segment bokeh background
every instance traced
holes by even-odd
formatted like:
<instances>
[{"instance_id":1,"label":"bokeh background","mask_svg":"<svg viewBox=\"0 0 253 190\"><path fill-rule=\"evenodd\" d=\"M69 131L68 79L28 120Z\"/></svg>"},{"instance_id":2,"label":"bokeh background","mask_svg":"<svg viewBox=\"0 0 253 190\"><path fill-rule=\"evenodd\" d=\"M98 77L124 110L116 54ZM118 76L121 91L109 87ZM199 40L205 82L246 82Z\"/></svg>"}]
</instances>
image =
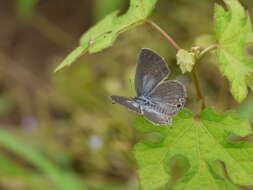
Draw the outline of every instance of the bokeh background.
<instances>
[{"instance_id":1,"label":"bokeh background","mask_svg":"<svg viewBox=\"0 0 253 190\"><path fill-rule=\"evenodd\" d=\"M126 32L119 37L113 46L99 53L83 56L75 64L57 73L53 73L54 69L67 54L78 44L78 40L82 33L107 14L116 9L120 9L122 14L128 9L129 0L0 0L0 190L50 190L54 189L67 190L140 190L136 170L136 164L131 151L133 147L137 142L150 137L139 132L133 128L133 122L137 115L117 105L113 105L108 97L113 94L129 96L135 96L133 78L135 71L136 61L139 50L143 47L152 48L161 55L165 57L172 72L171 78L182 81L187 87L189 96L186 107L195 112L199 112L199 102L189 74L182 75L176 64L175 51L159 34L147 25L143 25ZM212 44L214 31L213 22L214 2L222 4L219 0L160 0L150 18L170 34L181 47L188 49L196 45L204 47ZM201 82L208 105L214 107L220 111L235 109L240 115L253 121L253 97L251 92L245 101L241 104L236 103L229 92L229 84L219 71L215 65L215 58L212 53L204 58L199 68ZM172 164L174 183L185 171L185 167L181 164ZM242 0L241 2L247 9L253 19L253 0ZM244 139L253 142L253 138L250 136ZM249 46L248 53L252 56L252 50Z\"/></svg>"}]
</instances>

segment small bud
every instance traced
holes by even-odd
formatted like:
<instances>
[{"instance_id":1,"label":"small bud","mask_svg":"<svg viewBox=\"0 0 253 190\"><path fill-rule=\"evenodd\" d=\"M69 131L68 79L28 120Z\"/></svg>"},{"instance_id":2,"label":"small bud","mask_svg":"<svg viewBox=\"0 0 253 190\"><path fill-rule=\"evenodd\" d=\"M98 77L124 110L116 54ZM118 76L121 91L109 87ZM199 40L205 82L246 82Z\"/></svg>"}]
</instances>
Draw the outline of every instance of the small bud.
<instances>
[{"instance_id":1,"label":"small bud","mask_svg":"<svg viewBox=\"0 0 253 190\"><path fill-rule=\"evenodd\" d=\"M183 49L180 49L177 53L176 58L177 56L177 63L180 67L180 68L183 73L187 72L191 72L193 68L193 67L195 64L195 58L194 53L191 53Z\"/></svg>"}]
</instances>

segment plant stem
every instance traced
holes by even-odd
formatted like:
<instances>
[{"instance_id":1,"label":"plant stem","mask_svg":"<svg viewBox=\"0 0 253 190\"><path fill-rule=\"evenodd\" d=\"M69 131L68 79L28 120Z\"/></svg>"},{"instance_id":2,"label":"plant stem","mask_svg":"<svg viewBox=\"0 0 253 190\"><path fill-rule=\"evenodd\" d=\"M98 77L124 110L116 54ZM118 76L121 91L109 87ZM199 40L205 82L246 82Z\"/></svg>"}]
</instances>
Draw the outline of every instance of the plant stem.
<instances>
[{"instance_id":1,"label":"plant stem","mask_svg":"<svg viewBox=\"0 0 253 190\"><path fill-rule=\"evenodd\" d=\"M201 89L199 77L198 72L196 66L196 64L193 68L192 72L192 76L196 90L198 98L201 100L201 110L205 109L206 107L205 99L203 93Z\"/></svg>"},{"instance_id":2,"label":"plant stem","mask_svg":"<svg viewBox=\"0 0 253 190\"><path fill-rule=\"evenodd\" d=\"M198 61L199 60L208 52L212 50L217 48L217 46L218 45L214 44L210 46L201 51L201 52L198 57Z\"/></svg>"},{"instance_id":3,"label":"plant stem","mask_svg":"<svg viewBox=\"0 0 253 190\"><path fill-rule=\"evenodd\" d=\"M177 51L181 49L177 43L172 39L172 37L167 34L164 30L160 28L157 24L150 20L145 20L145 24L146 23L148 24L161 34L166 40L167 41L174 47Z\"/></svg>"}]
</instances>

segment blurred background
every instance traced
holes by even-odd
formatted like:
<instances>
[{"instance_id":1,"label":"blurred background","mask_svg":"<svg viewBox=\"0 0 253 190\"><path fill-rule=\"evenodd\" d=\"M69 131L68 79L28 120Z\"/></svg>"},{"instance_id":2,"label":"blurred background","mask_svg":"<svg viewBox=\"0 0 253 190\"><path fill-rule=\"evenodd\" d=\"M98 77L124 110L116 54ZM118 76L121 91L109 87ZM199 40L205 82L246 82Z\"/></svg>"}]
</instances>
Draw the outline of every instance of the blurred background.
<instances>
[{"instance_id":1,"label":"blurred background","mask_svg":"<svg viewBox=\"0 0 253 190\"><path fill-rule=\"evenodd\" d=\"M182 75L175 63L175 50L163 40L159 34L147 25L143 25L126 32L119 37L113 46L99 53L83 56L75 64L56 73L52 71L70 51L75 48L82 33L107 14L116 9L120 9L122 14L128 9L129 0L74 0L70 1L56 0L0 0L0 190L50 190L54 189L67 190L139 190L139 186L136 171L136 164L131 151L134 145L147 137L132 127L136 115L117 105L113 105L108 97L113 94L128 96L134 96L134 77L137 56L140 49L144 47L153 49L161 55L165 57L172 71L170 78L180 80L187 86L189 97L186 107L198 113L200 104L196 97L196 93L189 74ZM214 2L222 4L219 0L160 0L150 18L170 34L181 47L188 49L196 45L206 47L213 43L213 18ZM240 115L253 121L253 97L251 92L245 101L241 104L236 103L229 92L229 86L227 81L215 66L215 57L210 53L203 60L199 67L201 82L208 105L214 107L220 111L235 109ZM171 166L173 170L173 180L176 181L185 170L183 165L175 164ZM253 13L253 0L242 0L241 2L249 11L252 19ZM248 48L249 55L253 56L253 50ZM244 138L253 143L253 137Z\"/></svg>"}]
</instances>

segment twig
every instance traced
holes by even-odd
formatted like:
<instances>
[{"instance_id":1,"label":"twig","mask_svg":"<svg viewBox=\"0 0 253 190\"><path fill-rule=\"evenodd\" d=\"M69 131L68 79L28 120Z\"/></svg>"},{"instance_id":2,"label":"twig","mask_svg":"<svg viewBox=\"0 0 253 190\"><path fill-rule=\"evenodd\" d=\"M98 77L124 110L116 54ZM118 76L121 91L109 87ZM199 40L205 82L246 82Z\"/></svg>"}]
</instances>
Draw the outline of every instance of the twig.
<instances>
[{"instance_id":1,"label":"twig","mask_svg":"<svg viewBox=\"0 0 253 190\"><path fill-rule=\"evenodd\" d=\"M148 24L161 34L177 51L181 49L177 43L172 39L172 37L167 34L164 30L160 28L157 24L150 20L145 20L145 24L146 23Z\"/></svg>"},{"instance_id":2,"label":"twig","mask_svg":"<svg viewBox=\"0 0 253 190\"><path fill-rule=\"evenodd\" d=\"M196 68L196 64L193 68L192 73L192 75L194 83L196 89L197 95L201 101L201 110L205 109L206 107L205 99L203 93L201 89L199 77L198 72Z\"/></svg>"}]
</instances>

